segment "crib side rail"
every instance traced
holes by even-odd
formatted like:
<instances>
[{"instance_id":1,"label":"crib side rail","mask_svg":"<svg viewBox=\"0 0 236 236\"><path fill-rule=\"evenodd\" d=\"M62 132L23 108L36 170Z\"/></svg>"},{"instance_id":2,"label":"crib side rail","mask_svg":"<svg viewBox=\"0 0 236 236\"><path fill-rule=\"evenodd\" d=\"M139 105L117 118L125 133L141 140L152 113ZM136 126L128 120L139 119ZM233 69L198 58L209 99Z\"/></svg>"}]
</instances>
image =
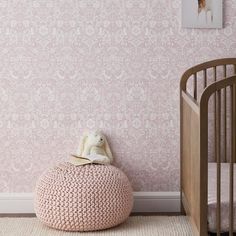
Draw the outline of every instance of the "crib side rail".
<instances>
[{"instance_id":1,"label":"crib side rail","mask_svg":"<svg viewBox=\"0 0 236 236\"><path fill-rule=\"evenodd\" d=\"M216 139L217 143L216 154L216 193L216 199L217 197L216 205L216 226L217 236L221 234L221 226L222 222L221 213L221 162L222 164L221 154L222 132L221 122L222 116L222 102L221 100L223 92L225 92L228 87L230 94L230 117L229 117L231 133L230 137L231 147L230 155L229 160L229 219L229 235L233 236L234 228L234 173L234 165L236 158L236 75L235 75L216 82L207 87L203 93L200 100L200 123L207 126L208 118L208 105L210 97L214 94L218 95L217 96L217 101L216 118L217 128ZM207 157L208 151L207 138L208 132L206 132L206 138L205 135L201 141L201 159ZM201 176L205 176L205 171L207 174L208 169L201 169ZM201 192L204 188L204 185L201 185ZM200 131L203 134L203 126ZM202 178L202 184L204 184L204 180ZM206 179L208 176L206 174ZM204 163L204 160L201 161Z\"/></svg>"},{"instance_id":2,"label":"crib side rail","mask_svg":"<svg viewBox=\"0 0 236 236\"><path fill-rule=\"evenodd\" d=\"M207 219L208 211L208 129L208 105L210 97L214 94L217 94L218 103L217 108L217 133L216 138L218 146L216 155L217 163L217 229L218 235L220 235L221 227L221 206L220 208L221 200L221 185L220 187L221 179L221 164L220 153L221 131L220 126L221 120L221 93L224 89L229 88L231 92L231 115L230 119L232 132L231 133L231 140L232 144L230 160L230 177L229 181L230 185L229 195L230 207L229 217L230 227L230 235L233 235L233 219L234 215L233 208L233 183L234 179L233 166L236 156L236 75L224 79L216 82L208 86L204 91L198 103L189 95L184 91L181 90L180 104L181 112L181 184L181 197L183 209L190 218L196 235L206 236L208 231Z\"/></svg>"},{"instance_id":3,"label":"crib side rail","mask_svg":"<svg viewBox=\"0 0 236 236\"><path fill-rule=\"evenodd\" d=\"M180 124L181 128L181 196L182 210L184 210L189 217L191 221L195 235L198 236L203 236L207 235L207 226L208 225L204 225L204 221L207 224L207 218L202 209L206 209L206 206L202 207L202 201L205 205L205 201L201 199L203 190L201 190L202 180L203 176L201 176L202 172L201 162L201 158L200 147L201 143L200 131L201 127L200 118L200 107L198 103L187 93L181 89L180 104L180 110L181 108L180 116L181 120Z\"/></svg>"},{"instance_id":4,"label":"crib side rail","mask_svg":"<svg viewBox=\"0 0 236 236\"><path fill-rule=\"evenodd\" d=\"M216 81L217 73L216 69L218 66L222 66L226 69L226 67L226 66L231 65L236 65L236 58L221 58L223 59L218 59L199 64L187 70L182 76L180 84L181 90L185 92L187 91L187 83L192 75L193 77L194 75L193 93L192 97L196 100L197 100L197 96L198 92L197 89L197 85L200 81L197 80L204 80L200 82L202 83L204 88L207 87L208 83L207 72L208 69L213 69L214 71L214 78ZM199 72L201 71L203 72L203 76L201 78L197 77L197 73ZM227 72L227 70L226 70L224 72L225 75Z\"/></svg>"}]
</instances>

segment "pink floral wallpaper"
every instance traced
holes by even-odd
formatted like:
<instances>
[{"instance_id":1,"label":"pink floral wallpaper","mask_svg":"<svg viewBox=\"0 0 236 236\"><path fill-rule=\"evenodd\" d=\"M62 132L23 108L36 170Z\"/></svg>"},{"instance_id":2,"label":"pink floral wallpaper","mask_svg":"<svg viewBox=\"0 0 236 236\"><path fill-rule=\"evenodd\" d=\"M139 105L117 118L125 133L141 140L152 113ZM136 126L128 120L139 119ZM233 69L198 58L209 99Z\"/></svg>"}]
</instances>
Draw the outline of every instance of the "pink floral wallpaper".
<instances>
[{"instance_id":1,"label":"pink floral wallpaper","mask_svg":"<svg viewBox=\"0 0 236 236\"><path fill-rule=\"evenodd\" d=\"M69 154L77 149L79 138L84 130L102 129L107 134L116 160L115 165L119 167L129 176L135 191L179 191L179 82L181 74L189 67L197 63L215 58L236 56L236 0L224 0L224 30L215 30L181 29L181 0L7 0L0 0L0 192L31 192L38 176L48 167L68 158Z\"/></svg>"}]
</instances>

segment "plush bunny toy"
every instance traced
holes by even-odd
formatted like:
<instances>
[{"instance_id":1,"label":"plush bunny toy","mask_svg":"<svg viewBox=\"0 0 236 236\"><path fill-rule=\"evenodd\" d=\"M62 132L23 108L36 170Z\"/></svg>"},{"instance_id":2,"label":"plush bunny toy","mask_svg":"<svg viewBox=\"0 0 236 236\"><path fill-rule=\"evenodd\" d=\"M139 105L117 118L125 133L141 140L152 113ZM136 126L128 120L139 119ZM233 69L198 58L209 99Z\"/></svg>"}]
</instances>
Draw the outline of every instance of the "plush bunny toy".
<instances>
[{"instance_id":1,"label":"plush bunny toy","mask_svg":"<svg viewBox=\"0 0 236 236\"><path fill-rule=\"evenodd\" d=\"M88 132L84 134L80 142L79 149L77 152L77 155L88 159L94 162L95 163L105 164L109 164L113 161L113 157L109 146L105 136L99 131L94 131L96 132Z\"/></svg>"}]
</instances>

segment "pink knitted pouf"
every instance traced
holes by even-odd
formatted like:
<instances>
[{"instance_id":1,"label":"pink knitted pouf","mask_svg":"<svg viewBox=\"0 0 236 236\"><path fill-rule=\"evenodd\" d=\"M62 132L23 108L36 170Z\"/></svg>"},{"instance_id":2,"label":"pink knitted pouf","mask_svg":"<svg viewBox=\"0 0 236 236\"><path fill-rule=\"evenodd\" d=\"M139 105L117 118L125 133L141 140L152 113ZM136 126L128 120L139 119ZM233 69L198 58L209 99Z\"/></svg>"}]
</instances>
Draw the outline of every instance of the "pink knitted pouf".
<instances>
[{"instance_id":1,"label":"pink knitted pouf","mask_svg":"<svg viewBox=\"0 0 236 236\"><path fill-rule=\"evenodd\" d=\"M111 165L93 165L75 166L69 163L65 162L45 172L39 179L36 185L34 202L36 215L40 221L51 227L62 230L71 231L91 231L105 229L118 225L127 219L131 211L133 203L132 189L129 181L125 174L122 171Z\"/></svg>"}]
</instances>

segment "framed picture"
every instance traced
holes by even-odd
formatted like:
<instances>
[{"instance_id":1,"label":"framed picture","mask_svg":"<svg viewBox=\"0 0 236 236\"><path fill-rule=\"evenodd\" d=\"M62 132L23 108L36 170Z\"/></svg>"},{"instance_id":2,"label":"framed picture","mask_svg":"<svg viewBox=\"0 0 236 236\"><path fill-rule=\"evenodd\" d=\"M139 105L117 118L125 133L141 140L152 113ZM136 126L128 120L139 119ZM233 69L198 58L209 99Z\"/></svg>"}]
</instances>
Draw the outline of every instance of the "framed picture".
<instances>
[{"instance_id":1,"label":"framed picture","mask_svg":"<svg viewBox=\"0 0 236 236\"><path fill-rule=\"evenodd\" d=\"M186 28L222 28L223 26L223 5L222 0L182 0L182 26Z\"/></svg>"}]
</instances>

